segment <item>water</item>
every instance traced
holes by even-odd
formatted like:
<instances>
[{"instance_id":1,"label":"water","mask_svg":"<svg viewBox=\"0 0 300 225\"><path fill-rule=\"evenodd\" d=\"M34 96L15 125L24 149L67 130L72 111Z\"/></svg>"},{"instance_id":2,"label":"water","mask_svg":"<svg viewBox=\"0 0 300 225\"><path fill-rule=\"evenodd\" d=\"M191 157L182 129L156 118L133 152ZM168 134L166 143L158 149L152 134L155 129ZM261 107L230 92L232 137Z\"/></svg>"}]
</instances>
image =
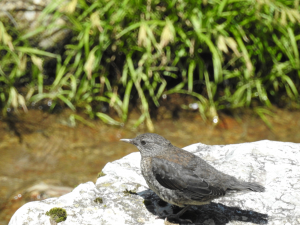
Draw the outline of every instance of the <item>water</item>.
<instances>
[{"instance_id":1,"label":"water","mask_svg":"<svg viewBox=\"0 0 300 225\"><path fill-rule=\"evenodd\" d=\"M60 114L50 114L37 110L31 110L26 114L21 114L17 117L11 117L7 120L0 120L0 152L1 156L0 165L0 225L7 224L13 213L23 204L29 201L38 200L63 194L69 191L79 184L89 181L96 181L97 175L106 163L120 158L132 152L137 151L136 147L118 141L122 138L132 138L141 133L147 132L145 124L135 130L130 128L139 115L133 112L130 116L129 121L124 128L108 126L99 121L90 121L95 124L95 129L78 122L75 128L69 120L70 111L66 110ZM219 115L221 122L216 126L203 121L197 112L179 111L175 119L166 111L159 111L154 124L157 133L168 139L176 146L182 147L199 142L207 144L228 144L257 141L265 139L281 141L300 142L300 112L277 109L274 117L268 117L273 126L272 131L256 116L252 114L247 114L240 116L228 116L224 114ZM32 188L36 183L38 188Z\"/></svg>"}]
</instances>

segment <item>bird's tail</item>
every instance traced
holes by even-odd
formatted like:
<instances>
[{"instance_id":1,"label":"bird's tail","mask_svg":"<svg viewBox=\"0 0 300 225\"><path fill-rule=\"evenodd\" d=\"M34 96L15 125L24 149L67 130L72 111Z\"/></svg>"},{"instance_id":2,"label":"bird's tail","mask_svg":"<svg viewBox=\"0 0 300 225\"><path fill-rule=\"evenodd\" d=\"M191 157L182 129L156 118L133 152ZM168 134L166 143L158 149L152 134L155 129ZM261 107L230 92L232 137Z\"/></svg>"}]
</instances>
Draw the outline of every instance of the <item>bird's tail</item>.
<instances>
[{"instance_id":1,"label":"bird's tail","mask_svg":"<svg viewBox=\"0 0 300 225\"><path fill-rule=\"evenodd\" d=\"M256 192L263 192L265 191L265 187L259 184L260 183L252 182L247 182L241 181L235 184L230 187L229 188L229 189L234 190L248 190L246 189Z\"/></svg>"}]
</instances>

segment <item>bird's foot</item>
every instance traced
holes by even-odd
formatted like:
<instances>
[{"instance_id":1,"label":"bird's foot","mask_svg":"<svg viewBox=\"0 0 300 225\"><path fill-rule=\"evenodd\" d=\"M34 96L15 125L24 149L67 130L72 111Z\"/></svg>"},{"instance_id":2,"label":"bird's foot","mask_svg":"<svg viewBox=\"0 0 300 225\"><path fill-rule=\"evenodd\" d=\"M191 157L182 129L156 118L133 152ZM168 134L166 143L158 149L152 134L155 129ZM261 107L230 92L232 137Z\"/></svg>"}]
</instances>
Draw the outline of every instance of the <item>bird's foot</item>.
<instances>
[{"instance_id":1,"label":"bird's foot","mask_svg":"<svg viewBox=\"0 0 300 225\"><path fill-rule=\"evenodd\" d=\"M181 219L180 220L179 215L175 214L174 214L167 216L165 219L165 224L169 224L169 222L174 222L172 221L176 222L174 223L179 222L180 225L191 224L192 222L191 220L187 219Z\"/></svg>"},{"instance_id":2,"label":"bird's foot","mask_svg":"<svg viewBox=\"0 0 300 225\"><path fill-rule=\"evenodd\" d=\"M171 222L179 222L179 224L183 225L192 223L192 221L188 219L180 219L179 217L185 213L191 206L189 205L190 206L185 206L181 211L176 214L172 214L165 217L160 216L158 217L157 216L157 220L159 218L161 219L165 218L165 225L172 224Z\"/></svg>"},{"instance_id":3,"label":"bird's foot","mask_svg":"<svg viewBox=\"0 0 300 225\"><path fill-rule=\"evenodd\" d=\"M180 219L178 215L176 214L171 214L173 215L163 216L159 216L155 218L158 219L164 219L164 224L167 225L171 225L171 224L173 225L178 224L182 225L194 223L191 220L187 219Z\"/></svg>"}]
</instances>

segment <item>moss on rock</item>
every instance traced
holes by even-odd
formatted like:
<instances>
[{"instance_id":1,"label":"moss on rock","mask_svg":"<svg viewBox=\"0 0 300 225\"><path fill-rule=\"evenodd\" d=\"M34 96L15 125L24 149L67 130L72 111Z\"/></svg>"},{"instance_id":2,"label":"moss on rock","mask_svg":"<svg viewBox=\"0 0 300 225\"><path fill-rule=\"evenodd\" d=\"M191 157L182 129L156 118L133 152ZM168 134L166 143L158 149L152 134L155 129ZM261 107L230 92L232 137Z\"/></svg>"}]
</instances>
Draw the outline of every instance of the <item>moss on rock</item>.
<instances>
[{"instance_id":1,"label":"moss on rock","mask_svg":"<svg viewBox=\"0 0 300 225\"><path fill-rule=\"evenodd\" d=\"M67 214L65 209L56 207L54 208L53 208L46 212L47 217L48 216L57 223L64 221L67 219Z\"/></svg>"}]
</instances>

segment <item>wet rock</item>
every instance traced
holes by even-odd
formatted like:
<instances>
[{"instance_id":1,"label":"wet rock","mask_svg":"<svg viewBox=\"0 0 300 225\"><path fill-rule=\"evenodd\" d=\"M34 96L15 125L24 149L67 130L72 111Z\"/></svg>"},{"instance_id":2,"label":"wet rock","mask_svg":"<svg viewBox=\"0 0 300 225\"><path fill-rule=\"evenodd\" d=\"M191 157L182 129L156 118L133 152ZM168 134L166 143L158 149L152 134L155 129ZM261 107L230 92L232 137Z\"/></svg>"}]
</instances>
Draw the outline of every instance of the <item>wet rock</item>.
<instances>
[{"instance_id":1,"label":"wet rock","mask_svg":"<svg viewBox=\"0 0 300 225\"><path fill-rule=\"evenodd\" d=\"M299 181L300 177L299 156L300 144L270 141L260 141L258 142L219 146L210 146L202 144L196 144L186 147L187 150L200 156L222 171L247 181L258 181L266 187L266 193L256 193L252 192L225 197L217 200L210 204L201 207L195 206L185 213L183 217L192 220L194 224L240 225L245 224L300 224L300 188ZM62 224L164 224L164 219L155 219L159 216L165 216L171 213L175 213L181 209L162 201L156 194L149 190L139 170L140 153L132 153L121 159L107 164L103 170L104 176L99 177L96 184L89 182L78 186L70 193L58 198L52 198L41 201L27 203L18 210L11 219L9 225L26 224L50 224L49 218L45 213L56 206L66 210L68 217Z\"/></svg>"},{"instance_id":2,"label":"wet rock","mask_svg":"<svg viewBox=\"0 0 300 225\"><path fill-rule=\"evenodd\" d=\"M14 212L23 205L29 202L38 200L42 200L53 197L58 197L66 194L72 191L73 188L60 185L60 182L51 179L49 180L45 180L38 182L32 184L28 186L25 186L26 182L23 182L23 187L18 189L17 191L12 192L11 196L4 202L0 205L1 210L0 211L0 225L7 224Z\"/></svg>"},{"instance_id":3,"label":"wet rock","mask_svg":"<svg viewBox=\"0 0 300 225\"><path fill-rule=\"evenodd\" d=\"M72 191L73 189L69 187L54 185L49 184L45 182L42 181L26 189L23 195L24 198L28 200L26 201L32 200L30 201L37 200L42 200L48 198L60 196L68 193Z\"/></svg>"}]
</instances>

